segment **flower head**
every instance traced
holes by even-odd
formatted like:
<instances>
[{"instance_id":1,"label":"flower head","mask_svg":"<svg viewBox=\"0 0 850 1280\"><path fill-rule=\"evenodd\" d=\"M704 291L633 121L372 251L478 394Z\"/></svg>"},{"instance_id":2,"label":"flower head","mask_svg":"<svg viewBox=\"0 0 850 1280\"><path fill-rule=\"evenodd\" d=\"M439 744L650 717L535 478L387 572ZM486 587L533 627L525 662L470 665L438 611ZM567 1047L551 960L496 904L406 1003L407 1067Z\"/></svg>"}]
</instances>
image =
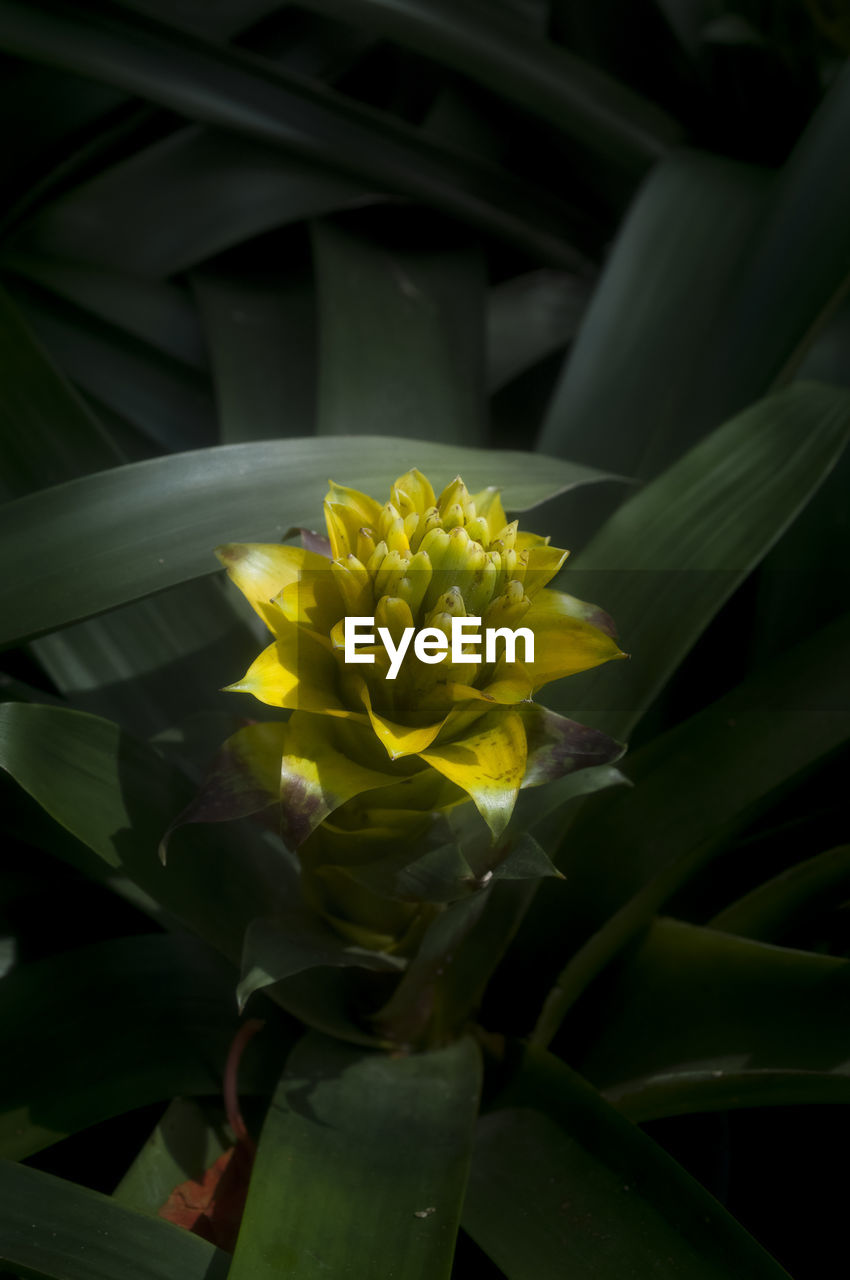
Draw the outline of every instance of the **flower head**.
<instances>
[{"instance_id":1,"label":"flower head","mask_svg":"<svg viewBox=\"0 0 850 1280\"><path fill-rule=\"evenodd\" d=\"M459 476L437 496L426 476L412 469L395 482L385 503L332 482L326 498L327 552L276 544L230 544L217 550L230 576L272 632L273 640L231 690L250 693L262 702L294 712L280 731L281 800L284 836L300 853L314 903L337 925L341 891L348 935L398 939L421 917L408 904L376 895L357 870L385 852L414 847L436 815L471 798L495 838L507 827L520 788L614 756L616 743L533 704L532 696L549 682L622 656L604 612L546 586L569 554L507 520L498 492L491 488L471 496ZM447 639L455 618L480 618L482 633L525 628L533 637L533 654L519 642L514 652L502 634L488 654L470 641L452 651ZM385 641L358 649L359 662L346 647L346 618L369 618ZM399 658L403 636L430 627L432 653L409 645ZM351 913L352 894L364 901ZM364 926L350 923L358 913Z\"/></svg>"},{"instance_id":2,"label":"flower head","mask_svg":"<svg viewBox=\"0 0 850 1280\"><path fill-rule=\"evenodd\" d=\"M496 836L505 827L527 768L526 717L532 695L547 683L622 656L603 613L547 586L568 555L508 520L496 489L470 495L459 476L437 496L426 477L414 469L396 480L385 503L333 482L324 503L330 555L277 544L231 544L217 550L231 577L275 637L232 690L247 692L274 707L290 708L292 759L337 761L342 786L322 787L343 803L356 796L417 778L417 787L439 791L443 780L470 796ZM437 662L422 662L409 647L394 678L388 678L389 656L384 644L363 651L373 663L347 663L343 621L352 616L371 617L397 642L406 628L430 627L449 636L454 617L479 617L484 628L527 627L534 634L534 657L501 651L489 662L469 648L458 663L449 651ZM339 804L311 806L315 790L303 776L286 826L297 845ZM326 782L333 771L316 765Z\"/></svg>"}]
</instances>

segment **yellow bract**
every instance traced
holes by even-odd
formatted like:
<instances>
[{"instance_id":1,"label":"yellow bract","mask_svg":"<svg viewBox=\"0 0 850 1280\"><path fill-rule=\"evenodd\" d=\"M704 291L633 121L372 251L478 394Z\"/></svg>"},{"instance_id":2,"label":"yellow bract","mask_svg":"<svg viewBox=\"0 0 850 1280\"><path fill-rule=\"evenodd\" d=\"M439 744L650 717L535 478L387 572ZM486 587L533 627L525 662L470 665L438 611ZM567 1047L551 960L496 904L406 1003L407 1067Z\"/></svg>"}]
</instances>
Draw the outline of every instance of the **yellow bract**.
<instances>
[{"instance_id":1,"label":"yellow bract","mask_svg":"<svg viewBox=\"0 0 850 1280\"><path fill-rule=\"evenodd\" d=\"M230 576L275 636L232 690L251 693L261 701L310 718L310 753L291 751L283 762L284 777L315 799L316 825L358 796L388 785L399 771L437 773L455 788L443 804L469 795L496 837L508 823L525 770L526 744L523 721L515 708L548 682L623 656L612 636L589 620L593 608L546 586L569 554L508 521L497 489L471 494L458 476L437 497L428 479L414 468L397 479L385 503L332 481L324 504L331 560L308 550L270 544L230 544L217 551ZM448 635L454 617L480 617L484 627L530 627L535 637L534 661L509 660L452 662L449 654L433 665L421 662L409 648L394 680L387 680L388 660L382 645L373 646L374 664L346 664L342 635L346 616L369 616L396 637L406 626L433 627ZM347 753L340 750L337 737L340 719L349 723ZM332 761L333 787L321 785ZM339 785L348 759L347 785Z\"/></svg>"}]
</instances>

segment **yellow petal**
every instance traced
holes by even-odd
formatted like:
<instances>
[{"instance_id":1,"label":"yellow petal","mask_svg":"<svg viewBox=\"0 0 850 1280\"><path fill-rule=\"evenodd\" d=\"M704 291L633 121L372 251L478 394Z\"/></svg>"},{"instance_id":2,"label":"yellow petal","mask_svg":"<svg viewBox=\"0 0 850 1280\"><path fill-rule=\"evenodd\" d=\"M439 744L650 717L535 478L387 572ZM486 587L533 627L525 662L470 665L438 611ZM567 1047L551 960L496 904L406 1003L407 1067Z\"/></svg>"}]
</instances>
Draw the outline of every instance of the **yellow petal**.
<instances>
[{"instance_id":1,"label":"yellow petal","mask_svg":"<svg viewBox=\"0 0 850 1280\"><path fill-rule=\"evenodd\" d=\"M496 838L503 831L510 818L525 770L527 748L524 725L518 713L512 709L498 708L477 721L470 733L463 738L421 752L421 758L469 794Z\"/></svg>"},{"instance_id":2,"label":"yellow petal","mask_svg":"<svg viewBox=\"0 0 850 1280\"><path fill-rule=\"evenodd\" d=\"M434 506L436 501L434 491L429 481L419 470L414 468L398 478L392 487L391 500L402 516L406 516L412 511L421 515L429 508Z\"/></svg>"},{"instance_id":3,"label":"yellow petal","mask_svg":"<svg viewBox=\"0 0 850 1280\"><path fill-rule=\"evenodd\" d=\"M542 536L528 531L518 530L515 544L517 552L536 547L548 546L550 540L549 536Z\"/></svg>"},{"instance_id":4,"label":"yellow petal","mask_svg":"<svg viewBox=\"0 0 850 1280\"><path fill-rule=\"evenodd\" d=\"M352 715L339 698L336 685L337 665L332 654L319 639L295 624L282 620L279 626L276 640L257 657L242 680L228 687L228 691L250 693L260 701L272 706L337 715Z\"/></svg>"},{"instance_id":5,"label":"yellow petal","mask_svg":"<svg viewBox=\"0 0 850 1280\"><path fill-rule=\"evenodd\" d=\"M334 724L321 716L296 712L288 722L280 765L280 790L283 838L292 847L299 846L326 817L348 801L365 792L397 784L399 780L396 773L365 767L340 750Z\"/></svg>"},{"instance_id":6,"label":"yellow petal","mask_svg":"<svg viewBox=\"0 0 850 1280\"><path fill-rule=\"evenodd\" d=\"M558 572L569 555L568 551L546 545L528 547L526 568L521 578L526 596L533 598Z\"/></svg>"},{"instance_id":7,"label":"yellow petal","mask_svg":"<svg viewBox=\"0 0 850 1280\"><path fill-rule=\"evenodd\" d=\"M534 633L534 662L519 661L509 664L502 657L494 673L494 683L502 681L517 683L527 680L530 694L549 682L592 668L608 661L626 656L608 634L575 614L576 600L561 593L544 590L536 598L523 620L523 626L529 627Z\"/></svg>"},{"instance_id":8,"label":"yellow petal","mask_svg":"<svg viewBox=\"0 0 850 1280\"><path fill-rule=\"evenodd\" d=\"M493 536L508 524L507 517L502 504L499 490L494 487L490 487L470 496L476 508L476 515L486 517L490 532Z\"/></svg>"},{"instance_id":9,"label":"yellow petal","mask_svg":"<svg viewBox=\"0 0 850 1280\"><path fill-rule=\"evenodd\" d=\"M277 544L232 543L217 547L215 554L228 571L228 575L271 630L278 613L270 603L283 589L298 581L300 574L307 569L320 570L329 568L329 563L322 556L302 548Z\"/></svg>"},{"instance_id":10,"label":"yellow petal","mask_svg":"<svg viewBox=\"0 0 850 1280\"><path fill-rule=\"evenodd\" d=\"M385 748L392 761L405 756L418 754L435 740L443 726L447 717L443 717L440 721L424 726L411 727L397 723L373 710L371 698L367 685L361 681L360 695L375 733Z\"/></svg>"},{"instance_id":11,"label":"yellow petal","mask_svg":"<svg viewBox=\"0 0 850 1280\"><path fill-rule=\"evenodd\" d=\"M325 515L333 558L338 559L351 553L356 554L359 530L363 527L376 529L382 508L380 503L359 491L341 486L332 481L325 502Z\"/></svg>"}]
</instances>

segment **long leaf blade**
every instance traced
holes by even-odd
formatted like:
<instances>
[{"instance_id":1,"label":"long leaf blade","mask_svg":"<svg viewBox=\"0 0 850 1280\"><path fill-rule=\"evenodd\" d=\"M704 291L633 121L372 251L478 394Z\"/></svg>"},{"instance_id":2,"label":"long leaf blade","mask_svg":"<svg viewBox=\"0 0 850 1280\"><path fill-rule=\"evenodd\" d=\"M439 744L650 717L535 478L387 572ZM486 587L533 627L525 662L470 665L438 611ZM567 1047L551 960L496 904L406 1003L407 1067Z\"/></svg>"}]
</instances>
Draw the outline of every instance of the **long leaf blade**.
<instances>
[{"instance_id":1,"label":"long leaf blade","mask_svg":"<svg viewBox=\"0 0 850 1280\"><path fill-rule=\"evenodd\" d=\"M664 1275L683 1280L778 1280L786 1274L699 1184L648 1138L610 1107L592 1088L552 1056L530 1050L498 1107L480 1121L462 1225L511 1280L535 1280L541 1276L572 1275L607 1280L652 1275L663 1258Z\"/></svg>"},{"instance_id":2,"label":"long leaf blade","mask_svg":"<svg viewBox=\"0 0 850 1280\"><path fill-rule=\"evenodd\" d=\"M104 11L96 6L76 5L73 12L46 2L35 7L5 0L0 5L0 46L12 54L72 70L138 94L196 120L271 143L377 184L380 189L422 199L491 232L518 242L554 265L577 267L585 261L565 238L565 229L578 220L560 200L475 157L447 148L408 126L282 71L232 47L226 48L156 22Z\"/></svg>"},{"instance_id":3,"label":"long leaf blade","mask_svg":"<svg viewBox=\"0 0 850 1280\"><path fill-rule=\"evenodd\" d=\"M0 1160L0 1260L26 1276L58 1280L150 1280L224 1280L228 1273L228 1255L199 1237L168 1224L117 1206L106 1196L42 1172Z\"/></svg>"},{"instance_id":4,"label":"long leaf blade","mask_svg":"<svg viewBox=\"0 0 850 1280\"><path fill-rule=\"evenodd\" d=\"M534 1034L539 1043L549 1043L568 1009L590 982L652 918L671 894L710 861L725 839L775 792L847 741L850 730L847 653L850 619L845 618L792 650L703 711L636 752L626 767L637 785L610 798L604 809L586 810L572 828L565 864L571 891L558 912L557 932L579 944L547 999ZM773 712L781 704L782 716Z\"/></svg>"},{"instance_id":5,"label":"long leaf blade","mask_svg":"<svg viewBox=\"0 0 850 1280\"><path fill-rule=\"evenodd\" d=\"M600 603L616 620L623 648L632 654L632 662L577 677L557 696L570 702L557 708L580 722L594 725L620 739L628 733L722 605L781 535L835 465L850 433L850 394L814 384L801 384L764 399L717 430L656 479L627 500L579 556L567 580L574 595Z\"/></svg>"},{"instance_id":6,"label":"long leaf blade","mask_svg":"<svg viewBox=\"0 0 850 1280\"><path fill-rule=\"evenodd\" d=\"M190 939L161 935L145 935L99 943L36 962L21 964L0 982L2 1089L0 1096L0 1153L19 1160L73 1133L127 1111L179 1095L219 1095L229 1046L239 1027L234 992L236 973L209 949ZM287 1041L271 1023L246 1057L239 1084L245 1093L271 1089L275 1076L274 1062Z\"/></svg>"},{"instance_id":7,"label":"long leaf blade","mask_svg":"<svg viewBox=\"0 0 850 1280\"><path fill-rule=\"evenodd\" d=\"M443 484L460 471L471 488L502 486L506 506L518 511L579 484L598 482L604 474L536 455L507 452L489 455L463 447L377 437L337 439L330 454L327 442L310 438L219 447L130 465L23 499L0 510L0 552L9 567L0 590L0 644L32 636L218 569L211 549L226 541L277 541L292 525L317 526L329 477L377 494L387 491L401 469L415 465Z\"/></svg>"},{"instance_id":8,"label":"long leaf blade","mask_svg":"<svg viewBox=\"0 0 850 1280\"><path fill-rule=\"evenodd\" d=\"M362 1052L313 1035L295 1049L279 1085L263 1133L229 1280L268 1280L285 1275L293 1280L322 1275L357 1275L358 1280L438 1280L449 1275L466 1179L480 1084L480 1060L476 1045L467 1038L446 1048L405 1057Z\"/></svg>"}]
</instances>

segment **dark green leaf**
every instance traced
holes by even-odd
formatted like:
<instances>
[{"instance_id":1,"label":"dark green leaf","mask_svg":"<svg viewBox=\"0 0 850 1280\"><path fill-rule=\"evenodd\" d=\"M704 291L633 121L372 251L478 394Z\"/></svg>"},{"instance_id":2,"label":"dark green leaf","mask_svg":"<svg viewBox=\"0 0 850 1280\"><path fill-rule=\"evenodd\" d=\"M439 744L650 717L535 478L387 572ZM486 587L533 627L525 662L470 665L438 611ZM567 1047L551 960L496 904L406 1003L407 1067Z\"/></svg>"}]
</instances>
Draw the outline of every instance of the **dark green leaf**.
<instances>
[{"instance_id":1,"label":"dark green leaf","mask_svg":"<svg viewBox=\"0 0 850 1280\"><path fill-rule=\"evenodd\" d=\"M103 10L94 4L76 4L72 12L47 0L37 6L5 0L0 5L0 47L18 56L69 69L141 95L163 107L260 141L269 142L344 171L354 171L361 181L429 203L494 234L511 239L547 262L574 270L584 261L565 237L576 216L561 201L472 156L457 153L396 120L295 76L289 76L263 61L233 47L223 47L162 24Z\"/></svg>"},{"instance_id":2,"label":"dark green leaf","mask_svg":"<svg viewBox=\"0 0 850 1280\"><path fill-rule=\"evenodd\" d=\"M293 870L281 847L247 831L227 828L217 835L214 852L196 830L184 829L174 838L168 868L162 866L155 854L161 835L190 798L185 779L159 758L151 748L125 734L108 721L63 709L14 703L0 707L0 764L52 817L102 858L109 866L125 874L173 914L238 963L245 926L293 892Z\"/></svg>"},{"instance_id":3,"label":"dark green leaf","mask_svg":"<svg viewBox=\"0 0 850 1280\"><path fill-rule=\"evenodd\" d=\"M709 424L741 408L769 385L787 381L848 285L847 226L850 219L850 191L845 183L836 182L836 173L845 161L848 111L850 107L850 67L844 66L801 136L778 179L774 196L730 308L718 344L693 391L701 420Z\"/></svg>"},{"instance_id":4,"label":"dark green leaf","mask_svg":"<svg viewBox=\"0 0 850 1280\"><path fill-rule=\"evenodd\" d=\"M564 272L542 269L506 280L489 291L487 313L487 385L490 392L495 392L519 374L553 352L565 346L574 338L589 301L590 281Z\"/></svg>"},{"instance_id":5,"label":"dark green leaf","mask_svg":"<svg viewBox=\"0 0 850 1280\"><path fill-rule=\"evenodd\" d=\"M205 379L196 371L116 329L73 309L49 304L44 294L18 289L14 292L29 323L59 367L81 388L91 394L164 448L174 450L195 448L215 439L214 409Z\"/></svg>"},{"instance_id":6,"label":"dark green leaf","mask_svg":"<svg viewBox=\"0 0 850 1280\"><path fill-rule=\"evenodd\" d=\"M850 1007L850 962L840 958L772 946L672 920L656 920L639 949L624 958L604 990L596 1037L576 1061L577 1068L612 1099L641 1120L664 1113L668 1100L675 1112L741 1105L774 1105L781 1102L850 1100L850 1064L848 1060L847 1014Z\"/></svg>"},{"instance_id":7,"label":"dark green leaf","mask_svg":"<svg viewBox=\"0 0 850 1280\"><path fill-rule=\"evenodd\" d=\"M187 292L174 284L141 278L135 274L122 273L34 256L21 255L8 257L5 262L9 269L124 332L135 337L160 353L195 369L205 369L207 362L199 323Z\"/></svg>"},{"instance_id":8,"label":"dark green leaf","mask_svg":"<svg viewBox=\"0 0 850 1280\"><path fill-rule=\"evenodd\" d=\"M475 875L457 843L446 843L412 859L410 849L403 849L388 857L347 868L348 874L358 883L383 896L408 901L449 902L467 897L474 889Z\"/></svg>"},{"instance_id":9,"label":"dark green leaf","mask_svg":"<svg viewBox=\"0 0 850 1280\"><path fill-rule=\"evenodd\" d=\"M22 964L0 981L2 1106L0 1149L4 1156L20 1159L71 1134L116 1115L181 1094L220 1094L227 1050L239 1027L233 991L235 974L232 968L207 948L187 938L153 934L104 942L36 962ZM272 1022L245 1057L239 1083L244 1092L264 1091L272 1086L285 1037Z\"/></svg>"},{"instance_id":10,"label":"dark green leaf","mask_svg":"<svg viewBox=\"0 0 850 1280\"><path fill-rule=\"evenodd\" d=\"M299 895L296 864L277 838L238 823L217 828L214 844L204 828L183 828L172 840L168 868L163 867L155 854L159 838L190 798L187 781L150 749L106 721L57 708L12 703L0 708L0 764L52 817L98 855L95 863L80 857L80 846L44 834L43 845L90 874L103 874L103 866L121 874L120 891L126 881L142 891L145 911L158 902L168 921L176 920L200 935L238 964L244 933L250 921L275 910L284 915ZM308 1024L359 1043L374 1043L376 1038L352 1021L348 971L320 969L297 975L268 989L272 997Z\"/></svg>"},{"instance_id":11,"label":"dark green leaf","mask_svg":"<svg viewBox=\"0 0 850 1280\"><path fill-rule=\"evenodd\" d=\"M657 166L647 180L623 224L549 408L538 446L551 453L597 463L602 458L629 474L651 474L648 464L659 470L662 446L668 460L699 437L692 427L696 413L703 429L719 424L723 417L705 420L694 398L694 372L719 339L772 187L769 174L722 158L692 153L677 153ZM715 362L712 375L719 380L727 376L727 368ZM753 398L766 388L755 384Z\"/></svg>"},{"instance_id":12,"label":"dark green leaf","mask_svg":"<svg viewBox=\"0 0 850 1280\"><path fill-rule=\"evenodd\" d=\"M826 908L835 905L837 899L850 896L850 845L843 845L801 862L762 884L714 916L709 923L711 927L729 933L766 942L780 942L792 930L804 924Z\"/></svg>"},{"instance_id":13,"label":"dark green leaf","mask_svg":"<svg viewBox=\"0 0 850 1280\"><path fill-rule=\"evenodd\" d=\"M514 1083L499 1100L499 1108L480 1120L462 1225L511 1280L537 1280L542 1276L592 1277L596 1280L630 1280L660 1271L671 1280L779 1280L787 1275L740 1226L670 1157L598 1096L595 1090L551 1056L532 1051L526 1054Z\"/></svg>"},{"instance_id":14,"label":"dark green leaf","mask_svg":"<svg viewBox=\"0 0 850 1280\"><path fill-rule=\"evenodd\" d=\"M204 1173L223 1153L228 1143L218 1128L212 1125L199 1105L188 1098L177 1098L169 1105L160 1121L113 1193L112 1200L125 1208L156 1216L159 1208L165 1204L174 1188L186 1180L201 1181ZM240 1073L239 1092L244 1092L245 1084Z\"/></svg>"},{"instance_id":15,"label":"dark green leaf","mask_svg":"<svg viewBox=\"0 0 850 1280\"><path fill-rule=\"evenodd\" d=\"M468 76L534 114L632 172L641 172L681 136L677 124L635 93L551 43L526 32L516 19L502 13L496 6L470 0L309 0L310 8L366 26L385 38L407 45Z\"/></svg>"},{"instance_id":16,"label":"dark green leaf","mask_svg":"<svg viewBox=\"0 0 850 1280\"><path fill-rule=\"evenodd\" d=\"M112 444L101 426L75 393L56 371L23 323L17 309L5 293L0 293L0 383L4 390L0 403L0 482L3 498L14 498L61 481L115 465L125 460Z\"/></svg>"},{"instance_id":17,"label":"dark green leaf","mask_svg":"<svg viewBox=\"0 0 850 1280\"><path fill-rule=\"evenodd\" d=\"M221 439L225 443L284 437L308 432L316 417L315 303L311 281L302 272L276 277L267 273L260 279L242 279L202 273L193 278L210 347Z\"/></svg>"},{"instance_id":18,"label":"dark green leaf","mask_svg":"<svg viewBox=\"0 0 850 1280\"><path fill-rule=\"evenodd\" d=\"M374 437L334 441L309 439L227 446L122 467L6 505L0 512L0 551L8 568L0 591L0 643L32 636L219 568L212 549L223 542L277 540L294 524L315 528L330 475L342 483L378 493L386 492L401 470L419 465L439 486L461 470L471 489L501 484L507 507L518 511L579 484L598 482L603 474L536 455L507 451L491 455L460 447Z\"/></svg>"},{"instance_id":19,"label":"dark green leaf","mask_svg":"<svg viewBox=\"0 0 850 1280\"><path fill-rule=\"evenodd\" d=\"M10 1265L18 1275L56 1280L223 1280L228 1274L228 1255L191 1233L115 1205L108 1197L43 1172L2 1161L0 1165L0 1260Z\"/></svg>"},{"instance_id":20,"label":"dark green leaf","mask_svg":"<svg viewBox=\"0 0 850 1280\"><path fill-rule=\"evenodd\" d=\"M674 891L711 860L731 832L740 827L772 794L846 741L850 730L847 648L850 637L850 619L843 620L795 648L709 707L629 757L627 769L636 786L607 798L605 807L588 806L570 831L562 866L569 879L569 893L558 912L558 937L570 937L578 947L548 999L535 1034L548 1043L567 1009L605 965L645 926Z\"/></svg>"},{"instance_id":21,"label":"dark green leaf","mask_svg":"<svg viewBox=\"0 0 850 1280\"><path fill-rule=\"evenodd\" d=\"M722 605L793 520L836 463L850 432L850 394L812 384L801 384L763 400L717 430L646 487L627 500L579 556L564 580L574 594L603 606L616 621L623 647L633 659L572 678L546 698L559 709L562 701L571 718L604 729L615 737L626 736Z\"/></svg>"},{"instance_id":22,"label":"dark green leaf","mask_svg":"<svg viewBox=\"0 0 850 1280\"><path fill-rule=\"evenodd\" d=\"M256 656L257 642L249 627L239 621L231 598L226 598L217 581L186 582L151 599L135 601L101 617L88 620L40 638L31 647L41 666L76 709L109 716L141 736L148 736L213 705L233 709L233 702L219 691ZM219 742L213 736L206 743L207 761Z\"/></svg>"},{"instance_id":23,"label":"dark green leaf","mask_svg":"<svg viewBox=\"0 0 850 1280\"><path fill-rule=\"evenodd\" d=\"M328 222L315 225L313 237L318 282L320 357L318 432L327 435L361 434L416 437L435 441L481 443L484 437L483 391L484 265L480 253L471 248L439 251L390 247L372 242Z\"/></svg>"},{"instance_id":24,"label":"dark green leaf","mask_svg":"<svg viewBox=\"0 0 850 1280\"><path fill-rule=\"evenodd\" d=\"M368 186L307 159L287 155L268 145L190 126L131 156L62 195L42 209L17 233L15 242L21 251L55 256L116 271L132 270L136 276L163 278L196 265L233 246L269 230L338 209L377 198Z\"/></svg>"},{"instance_id":25,"label":"dark green leaf","mask_svg":"<svg viewBox=\"0 0 850 1280\"><path fill-rule=\"evenodd\" d=\"M307 913L292 906L287 912L276 917L253 920L246 931L242 963L242 977L236 992L241 1010L253 993L309 969L324 967L355 967L380 971L399 971L406 963L397 957L345 943L342 938Z\"/></svg>"},{"instance_id":26,"label":"dark green leaf","mask_svg":"<svg viewBox=\"0 0 850 1280\"><path fill-rule=\"evenodd\" d=\"M265 1280L284 1275L293 1280L324 1274L331 1276L356 1275L359 1280L439 1280L449 1276L465 1184L480 1082L480 1061L476 1045L467 1038L444 1049L404 1057L360 1051L311 1035L291 1055L265 1123L229 1280Z\"/></svg>"}]
</instances>

